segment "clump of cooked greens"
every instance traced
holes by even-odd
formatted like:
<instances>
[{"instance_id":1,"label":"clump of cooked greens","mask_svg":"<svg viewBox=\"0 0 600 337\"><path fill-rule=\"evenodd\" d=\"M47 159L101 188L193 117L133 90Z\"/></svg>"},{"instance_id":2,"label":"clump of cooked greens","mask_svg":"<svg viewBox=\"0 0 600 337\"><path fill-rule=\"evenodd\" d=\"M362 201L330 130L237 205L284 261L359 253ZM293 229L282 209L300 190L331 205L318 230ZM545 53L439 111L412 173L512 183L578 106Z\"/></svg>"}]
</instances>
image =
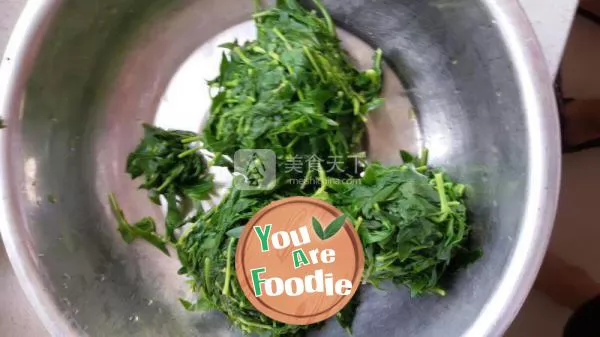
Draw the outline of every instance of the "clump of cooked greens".
<instances>
[{"instance_id":1,"label":"clump of cooked greens","mask_svg":"<svg viewBox=\"0 0 600 337\"><path fill-rule=\"evenodd\" d=\"M440 285L440 280L450 266L453 257L462 252L468 251L466 238L469 234L464 197L465 186L453 182L441 171L427 168L425 160L417 158L400 166L384 166L378 163L372 163L367 167L359 184L341 184L330 186L326 199L351 218L359 234L364 248L365 266L363 281L378 286L381 282L389 280L408 287L413 295L428 293L446 294Z\"/></svg>"},{"instance_id":2,"label":"clump of cooked greens","mask_svg":"<svg viewBox=\"0 0 600 337\"><path fill-rule=\"evenodd\" d=\"M453 258L460 254L468 253L467 240L469 235L464 198L464 185L455 183L439 170L428 168L425 159L416 159L399 166L384 166L378 163L369 163L360 181L326 185L312 196L328 201L345 213L334 221L337 225L326 226L333 232L339 229L347 216L359 233L365 251L365 270L362 281L376 286L385 281L407 286L414 296L428 293L445 294L440 282L449 270ZM183 267L179 271L193 278L192 288L197 297L195 302L184 302L189 310L202 310L215 309L225 313L234 324L246 333L269 332L273 336L289 336L313 326L290 326L272 320L256 310L245 297L235 276L234 255L237 239L242 228L254 214L271 202L289 196L283 189L272 193L243 192L233 188L223 202L205 214L184 233L177 244L178 255ZM356 304L355 301L336 316L345 329L350 330ZM312 224L321 238L325 240L333 235L322 230L322 226L318 221Z\"/></svg>"},{"instance_id":3,"label":"clump of cooked greens","mask_svg":"<svg viewBox=\"0 0 600 337\"><path fill-rule=\"evenodd\" d=\"M165 252L167 243L174 243L182 266L179 272L190 277L195 299L180 301L187 310L217 310L225 314L233 324L247 334L257 333L266 336L301 336L310 328L319 325L295 326L274 321L255 309L242 292L235 273L234 259L236 246L241 230L255 213L275 200L299 195L316 197L330 202L345 213L325 229L317 220L313 225L321 239L326 240L338 231L347 217L355 225L363 243L366 263L363 281L377 286L387 280L407 286L414 295L429 293L445 294L439 281L450 269L458 254L468 251L467 242L469 234L462 185L454 183L442 172L428 167L426 155L416 158L402 152L405 165L386 167L378 163L368 164L363 172L328 173L319 163L316 170L309 169L304 178L318 175L319 184L291 184L293 175L280 167L286 160L300 156L335 157L344 169L350 156L360 152L367 114L383 102L378 96L382 87L381 51L375 52L373 68L362 72L355 69L340 46L332 19L319 1L313 0L321 16L302 7L294 0L278 0L275 8L258 9L254 16L259 38L243 45L234 42L224 45L228 52L223 54L219 77L209 82L214 96L207 126L202 135L147 126L144 139L128 159L127 171L134 178L143 176L144 182L140 187L148 190L150 199L157 204L167 203L166 239L157 234L154 220L146 218L135 224L128 223L112 194L109 200L119 224L119 230L127 242L141 237ZM204 200L213 187L212 177L208 171L209 165L220 165L220 159L234 157L235 152L242 149L272 149L278 158L278 179L270 190L242 191L234 183L219 205L205 212L198 206L194 215L186 217L184 202ZM350 332L358 300L357 296L336 316L341 325ZM210 163L194 144L198 143L216 156ZM256 157L247 162L252 169L263 168L262 158ZM261 179L249 168L243 178L252 181ZM354 182L342 182L328 179L339 176L354 178ZM175 229L189 223L179 238L175 239Z\"/></svg>"},{"instance_id":4,"label":"clump of cooked greens","mask_svg":"<svg viewBox=\"0 0 600 337\"><path fill-rule=\"evenodd\" d=\"M185 307L189 310L217 310L224 313L231 321L235 325L245 333L267 333L272 336L293 336L309 327L290 325L278 322L271 319L255 309L245 296L235 274L235 250L241 227L249 221L253 215L276 198L272 195L252 195L234 188L229 193L219 205L206 213L188 229L184 233L177 244L177 250L182 266L179 272L192 278L192 289L197 298L192 302L181 300Z\"/></svg>"},{"instance_id":5,"label":"clump of cooked greens","mask_svg":"<svg viewBox=\"0 0 600 337\"><path fill-rule=\"evenodd\" d=\"M258 35L256 40L240 45L237 41L223 45L229 52L223 54L219 76L209 83L214 94L209 118L203 136L207 148L216 153L232 154L239 149L272 149L280 159L289 159L297 156L315 155L321 158L337 157L342 164L348 156L358 150L365 131L365 122L368 113L378 107L383 101L378 96L382 88L381 51L375 52L373 68L361 72L351 64L347 55L341 47L331 18L319 1L314 1L323 17L307 10L294 0L279 0L274 8L260 10L253 15L256 24Z\"/></svg>"},{"instance_id":6,"label":"clump of cooked greens","mask_svg":"<svg viewBox=\"0 0 600 337\"><path fill-rule=\"evenodd\" d=\"M184 225L184 208L182 202L186 199L197 201L206 199L213 188L212 175L208 174L208 163L205 157L198 153L199 148L189 146L198 139L196 133L180 131L170 131L144 124L144 137L135 150L128 157L126 171L131 175L132 179L143 177L144 181L140 188L148 190L149 197L156 205L161 205L160 196L164 197L168 206L166 220L167 238L171 241L175 241L174 230Z\"/></svg>"}]
</instances>

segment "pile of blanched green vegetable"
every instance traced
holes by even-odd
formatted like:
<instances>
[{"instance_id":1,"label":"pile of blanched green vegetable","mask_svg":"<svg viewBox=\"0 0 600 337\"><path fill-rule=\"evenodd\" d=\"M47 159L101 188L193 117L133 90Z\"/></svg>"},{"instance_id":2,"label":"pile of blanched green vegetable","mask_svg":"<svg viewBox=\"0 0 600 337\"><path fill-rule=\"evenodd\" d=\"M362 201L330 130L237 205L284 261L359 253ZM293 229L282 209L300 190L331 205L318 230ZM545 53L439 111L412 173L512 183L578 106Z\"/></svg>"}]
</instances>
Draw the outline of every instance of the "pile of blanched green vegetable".
<instances>
[{"instance_id":1,"label":"pile of blanched green vegetable","mask_svg":"<svg viewBox=\"0 0 600 337\"><path fill-rule=\"evenodd\" d=\"M381 51L375 51L373 68L360 72L350 63L338 40L333 22L320 2L315 0L317 11L309 11L292 0L279 0L274 8L263 9L258 7L254 17L258 31L257 40L241 45L236 42L226 44L219 77L210 82L214 95L207 127L202 134L165 130L145 125L145 137L127 160L127 171L132 178L143 178L142 188L148 190L150 201L167 206L166 235L157 234L155 221L147 217L136 223L128 223L113 194L109 199L124 239L129 243L138 238L146 240L168 254L167 245L174 245L182 265L180 273L190 276L194 299L180 301L188 310L219 310L244 332L276 336L299 336L314 326L294 326L274 321L256 310L245 297L235 276L234 255L241 229L256 212L273 201L290 196L311 196L327 201L343 211L356 227L364 246L365 262L363 281L377 286L386 280L408 287L413 295L432 293L444 295L441 278L451 270L467 264L469 229L464 201L464 186L453 182L441 171L428 167L426 152L417 158L403 152L404 165L390 167L360 161L359 170L350 170L355 167L350 158L360 157L367 116L383 102L379 96L382 86ZM210 166L224 166L233 171L231 159L240 149L272 149L277 156L277 180L272 190L249 191L239 190L235 182L218 206L206 210L201 203L214 189ZM301 173L285 170L282 164L291 159L313 155L321 158L336 157L341 169L329 172L320 164ZM357 297L337 315L338 321L350 331ZM291 184L298 176L308 179L318 177L319 183ZM328 178L354 178L350 183Z\"/></svg>"}]
</instances>

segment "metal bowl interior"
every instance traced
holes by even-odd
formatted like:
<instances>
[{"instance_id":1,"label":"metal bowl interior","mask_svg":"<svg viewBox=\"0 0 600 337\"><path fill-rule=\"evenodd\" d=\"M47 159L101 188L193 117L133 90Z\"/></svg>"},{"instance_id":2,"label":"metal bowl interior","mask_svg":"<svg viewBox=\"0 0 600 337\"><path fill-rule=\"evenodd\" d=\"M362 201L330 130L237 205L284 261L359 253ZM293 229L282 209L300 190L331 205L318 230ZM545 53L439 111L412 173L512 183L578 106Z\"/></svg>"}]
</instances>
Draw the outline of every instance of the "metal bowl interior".
<instances>
[{"instance_id":1,"label":"metal bowl interior","mask_svg":"<svg viewBox=\"0 0 600 337\"><path fill-rule=\"evenodd\" d=\"M219 313L187 313L177 301L188 294L184 279L176 275L179 262L140 242L127 247L121 240L107 204L107 192L117 192L127 215L133 219L146 215L162 216L124 172L125 158L141 136L140 121L175 120L159 111L165 104L164 94L182 84L183 96L193 100L194 93L202 91L202 74L213 71L209 62L191 62L211 58L202 53L214 53L215 36L249 19L253 1L221 0L169 1L153 0L52 0L29 3L11 42L0 72L0 109L9 127L2 132L0 227L9 256L24 289L51 334L105 336L222 336L239 335ZM363 292L354 328L355 336L473 336L500 335L515 315L531 285L548 241L556 205L560 165L558 120L547 71L530 28L516 1L470 0L370 0L328 0L324 2L352 48L362 43L382 48L389 68L386 95L391 103L373 117L368 128L371 157L392 163L399 148L429 147L432 164L444 167L451 176L470 185L469 200L476 241L486 253L482 259L456 276L446 297L411 298L405 289L390 287L385 291L370 288ZM175 114L182 109L200 123L204 107L186 104L167 107ZM332 321L313 336L344 336L343 330ZM177 81L177 69L187 69L178 73L201 82ZM200 125L176 120L181 127L195 129ZM416 107L416 121L410 118L410 103Z\"/></svg>"}]
</instances>

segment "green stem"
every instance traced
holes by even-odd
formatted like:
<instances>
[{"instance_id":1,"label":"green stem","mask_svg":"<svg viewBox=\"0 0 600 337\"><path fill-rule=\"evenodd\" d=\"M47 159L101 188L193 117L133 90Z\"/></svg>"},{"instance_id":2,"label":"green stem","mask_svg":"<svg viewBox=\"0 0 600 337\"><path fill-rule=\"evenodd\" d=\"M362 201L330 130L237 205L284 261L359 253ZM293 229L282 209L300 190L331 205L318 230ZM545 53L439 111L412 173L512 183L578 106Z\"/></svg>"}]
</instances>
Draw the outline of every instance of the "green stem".
<instances>
[{"instance_id":1,"label":"green stem","mask_svg":"<svg viewBox=\"0 0 600 337\"><path fill-rule=\"evenodd\" d=\"M374 265L374 262L371 262L368 267L363 274L363 278L362 283L363 285L368 283L369 281L370 283L370 276L371 276Z\"/></svg>"},{"instance_id":2,"label":"green stem","mask_svg":"<svg viewBox=\"0 0 600 337\"><path fill-rule=\"evenodd\" d=\"M198 146L189 149L179 154L178 157L180 159L185 157L189 155L194 153L203 148L202 146Z\"/></svg>"},{"instance_id":3,"label":"green stem","mask_svg":"<svg viewBox=\"0 0 600 337\"><path fill-rule=\"evenodd\" d=\"M206 292L209 293L211 292L210 276L211 268L211 261L210 257L206 257L204 261L204 272L205 284Z\"/></svg>"},{"instance_id":4,"label":"green stem","mask_svg":"<svg viewBox=\"0 0 600 337\"><path fill-rule=\"evenodd\" d=\"M224 296L229 294L229 287L231 276L231 262L232 257L233 245L236 239L232 237L229 241L229 243L227 251L227 257L226 272L224 284L222 292Z\"/></svg>"},{"instance_id":5,"label":"green stem","mask_svg":"<svg viewBox=\"0 0 600 337\"><path fill-rule=\"evenodd\" d=\"M427 166L428 162L428 160L429 152L427 148L422 148L419 155L419 166Z\"/></svg>"},{"instance_id":6,"label":"green stem","mask_svg":"<svg viewBox=\"0 0 600 337\"><path fill-rule=\"evenodd\" d=\"M454 186L454 192L458 197L462 197L464 194L466 187L466 186L462 184L458 184Z\"/></svg>"},{"instance_id":7,"label":"green stem","mask_svg":"<svg viewBox=\"0 0 600 337\"><path fill-rule=\"evenodd\" d=\"M122 210L119 206L114 193L110 193L108 199L109 197L109 203L111 207L111 209L114 215L119 223L119 225L126 224L127 224L127 222L125 218Z\"/></svg>"},{"instance_id":8,"label":"green stem","mask_svg":"<svg viewBox=\"0 0 600 337\"><path fill-rule=\"evenodd\" d=\"M274 12L271 10L265 10L267 11L257 12L253 14L252 13L252 18L256 19L261 18L265 16L272 15Z\"/></svg>"},{"instance_id":9,"label":"green stem","mask_svg":"<svg viewBox=\"0 0 600 337\"><path fill-rule=\"evenodd\" d=\"M234 52L236 52L242 61L247 64L250 65L252 64L252 62L242 51L239 47L235 47L234 50Z\"/></svg>"},{"instance_id":10,"label":"green stem","mask_svg":"<svg viewBox=\"0 0 600 337\"><path fill-rule=\"evenodd\" d=\"M278 28L276 28L276 27L271 30L283 41L285 45L288 50L292 50L292 48L288 41Z\"/></svg>"},{"instance_id":11,"label":"green stem","mask_svg":"<svg viewBox=\"0 0 600 337\"><path fill-rule=\"evenodd\" d=\"M273 93L277 93L288 85L290 83L286 80L285 80L283 81L282 82L278 87L272 90Z\"/></svg>"},{"instance_id":12,"label":"green stem","mask_svg":"<svg viewBox=\"0 0 600 337\"><path fill-rule=\"evenodd\" d=\"M199 135L197 136L185 138L181 141L183 144L187 144L199 141L202 139L202 136Z\"/></svg>"},{"instance_id":13,"label":"green stem","mask_svg":"<svg viewBox=\"0 0 600 337\"><path fill-rule=\"evenodd\" d=\"M304 180L300 188L301 190L305 190L304 189L308 183L309 180L312 176L312 169L309 168L306 173Z\"/></svg>"},{"instance_id":14,"label":"green stem","mask_svg":"<svg viewBox=\"0 0 600 337\"><path fill-rule=\"evenodd\" d=\"M309 49L305 46L304 45L303 50L307 57L309 61L310 62L322 81L325 82L325 78L324 75L321 70Z\"/></svg>"},{"instance_id":15,"label":"green stem","mask_svg":"<svg viewBox=\"0 0 600 337\"><path fill-rule=\"evenodd\" d=\"M353 105L354 115L358 116L360 113L360 104L359 100L355 97L353 97L352 100Z\"/></svg>"},{"instance_id":16,"label":"green stem","mask_svg":"<svg viewBox=\"0 0 600 337\"><path fill-rule=\"evenodd\" d=\"M363 222L363 218L359 216L356 222L355 227L355 231L359 232L358 231L358 230Z\"/></svg>"},{"instance_id":17,"label":"green stem","mask_svg":"<svg viewBox=\"0 0 600 337\"><path fill-rule=\"evenodd\" d=\"M297 142L300 138L299 137L295 137L286 147L286 148L288 151L292 151L293 148Z\"/></svg>"},{"instance_id":18,"label":"green stem","mask_svg":"<svg viewBox=\"0 0 600 337\"><path fill-rule=\"evenodd\" d=\"M440 288L432 288L431 291L438 295L442 296L446 296L446 291Z\"/></svg>"},{"instance_id":19,"label":"green stem","mask_svg":"<svg viewBox=\"0 0 600 337\"><path fill-rule=\"evenodd\" d=\"M319 178L321 185L320 187L315 194L315 195L319 195L324 192L327 188L327 175L321 164L319 162L319 169L318 174L319 172Z\"/></svg>"},{"instance_id":20,"label":"green stem","mask_svg":"<svg viewBox=\"0 0 600 337\"><path fill-rule=\"evenodd\" d=\"M426 170L430 169L426 166L420 166L416 168L416 171L420 173L424 173L428 171Z\"/></svg>"},{"instance_id":21,"label":"green stem","mask_svg":"<svg viewBox=\"0 0 600 337\"><path fill-rule=\"evenodd\" d=\"M382 54L382 50L378 48L375 52L375 56L373 68L380 72L381 70Z\"/></svg>"},{"instance_id":22,"label":"green stem","mask_svg":"<svg viewBox=\"0 0 600 337\"><path fill-rule=\"evenodd\" d=\"M254 51L261 54L267 54L266 50L259 46L253 46L252 49Z\"/></svg>"},{"instance_id":23,"label":"green stem","mask_svg":"<svg viewBox=\"0 0 600 337\"><path fill-rule=\"evenodd\" d=\"M176 176L177 175L171 175L164 181L162 185L157 188L157 192L162 192L168 185L172 183Z\"/></svg>"},{"instance_id":24,"label":"green stem","mask_svg":"<svg viewBox=\"0 0 600 337\"><path fill-rule=\"evenodd\" d=\"M321 12L327 24L328 29L331 35L335 37L336 36L335 27L332 19L328 12L320 0L313 0L314 3Z\"/></svg>"},{"instance_id":25,"label":"green stem","mask_svg":"<svg viewBox=\"0 0 600 337\"><path fill-rule=\"evenodd\" d=\"M257 323L247 321L243 318L239 317L236 319L243 324L245 325L254 327L266 330L271 330L272 328L271 326Z\"/></svg>"},{"instance_id":26,"label":"green stem","mask_svg":"<svg viewBox=\"0 0 600 337\"><path fill-rule=\"evenodd\" d=\"M442 214L445 214L451 211L450 207L449 207L446 194L444 185L443 174L441 173L435 173L434 176L438 193L440 199L441 209Z\"/></svg>"},{"instance_id":27,"label":"green stem","mask_svg":"<svg viewBox=\"0 0 600 337\"><path fill-rule=\"evenodd\" d=\"M272 51L271 50L268 54L271 58L275 60L276 62L281 63L280 58L278 54Z\"/></svg>"}]
</instances>

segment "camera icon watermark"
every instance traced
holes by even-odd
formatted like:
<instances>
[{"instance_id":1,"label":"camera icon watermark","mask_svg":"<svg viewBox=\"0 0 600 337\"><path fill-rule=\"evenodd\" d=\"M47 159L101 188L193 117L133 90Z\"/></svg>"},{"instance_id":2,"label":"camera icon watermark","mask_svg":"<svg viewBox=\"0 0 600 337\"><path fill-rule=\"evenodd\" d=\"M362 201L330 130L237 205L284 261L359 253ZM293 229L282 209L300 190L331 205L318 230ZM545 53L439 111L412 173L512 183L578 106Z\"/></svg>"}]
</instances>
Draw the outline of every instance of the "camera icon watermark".
<instances>
[{"instance_id":1,"label":"camera icon watermark","mask_svg":"<svg viewBox=\"0 0 600 337\"><path fill-rule=\"evenodd\" d=\"M235 152L234 157L234 187L240 190L271 190L276 186L277 160L276 155L272 150L264 149L243 149Z\"/></svg>"}]
</instances>

